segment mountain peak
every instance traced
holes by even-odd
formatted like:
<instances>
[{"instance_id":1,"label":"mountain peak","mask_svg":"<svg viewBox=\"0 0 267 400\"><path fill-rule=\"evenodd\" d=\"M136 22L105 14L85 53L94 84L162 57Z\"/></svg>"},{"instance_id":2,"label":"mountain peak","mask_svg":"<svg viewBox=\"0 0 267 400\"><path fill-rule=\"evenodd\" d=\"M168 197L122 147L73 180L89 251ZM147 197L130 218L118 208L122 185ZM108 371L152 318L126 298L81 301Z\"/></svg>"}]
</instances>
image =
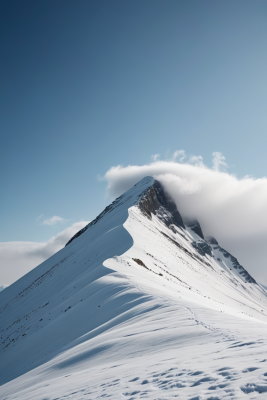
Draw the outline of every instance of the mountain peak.
<instances>
[{"instance_id":1,"label":"mountain peak","mask_svg":"<svg viewBox=\"0 0 267 400\"><path fill-rule=\"evenodd\" d=\"M173 224L179 227L185 228L182 218L174 202L167 192L164 189L160 182L156 180L151 176L147 176L142 179L129 190L117 198L108 206L92 221L78 232L67 242L66 246L92 226L96 224L99 220L119 206L124 207L126 204L128 208L137 204L147 217L151 218L151 214L157 215L168 227Z\"/></svg>"},{"instance_id":2,"label":"mountain peak","mask_svg":"<svg viewBox=\"0 0 267 400\"><path fill-rule=\"evenodd\" d=\"M173 200L164 189L160 182L156 180L154 181L145 193L141 197L138 204L141 210L151 218L151 213L155 215L167 225L168 227L173 224L179 227L185 228L182 218Z\"/></svg>"},{"instance_id":3,"label":"mountain peak","mask_svg":"<svg viewBox=\"0 0 267 400\"><path fill-rule=\"evenodd\" d=\"M137 183L130 189L121 195L117 198L100 213L96 218L83 228L74 235L66 244L66 246L70 244L73 240L77 238L91 227L97 223L105 216L109 214L119 206L125 208L126 205L128 208L138 203L141 197L146 193L149 188L153 186L155 180L152 176L147 176L142 179Z\"/></svg>"},{"instance_id":4,"label":"mountain peak","mask_svg":"<svg viewBox=\"0 0 267 400\"><path fill-rule=\"evenodd\" d=\"M12 399L75 398L102 398L108 394L114 399L143 392L145 387L152 391L149 398L166 398L166 379L169 379L168 397L197 398L201 384L210 397L210 383L206 376L216 377L220 385L224 375L217 371L232 371L227 365L240 353L240 372L233 371L234 380L229 380L227 385L235 385L238 375L242 381L243 393L248 393L252 386L251 381L244 382L244 361L248 353L254 356L248 362L248 371L255 371L258 381L265 373L259 359L259 347L266 336L267 308L267 294L229 252L223 249L213 240L205 240L198 221L184 222L176 206L160 182L151 177L145 177L133 187L115 200L93 221L75 235L64 248L0 293L0 357L1 361L0 380L0 397ZM199 365L199 360L207 361L204 374ZM254 329L255 339L247 338L248 332ZM231 386L227 386L227 392L223 398L228 398ZM203 373L204 379L198 376Z\"/></svg>"}]
</instances>

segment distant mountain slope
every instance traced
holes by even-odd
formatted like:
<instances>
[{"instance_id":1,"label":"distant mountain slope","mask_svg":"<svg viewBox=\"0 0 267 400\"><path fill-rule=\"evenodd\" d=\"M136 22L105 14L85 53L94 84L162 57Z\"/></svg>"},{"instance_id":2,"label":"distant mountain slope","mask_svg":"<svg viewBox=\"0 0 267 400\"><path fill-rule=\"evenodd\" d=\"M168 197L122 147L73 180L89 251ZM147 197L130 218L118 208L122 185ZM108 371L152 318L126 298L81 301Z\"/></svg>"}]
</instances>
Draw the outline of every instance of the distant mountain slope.
<instances>
[{"instance_id":1,"label":"distant mountain slope","mask_svg":"<svg viewBox=\"0 0 267 400\"><path fill-rule=\"evenodd\" d=\"M0 364L0 397L9 399L104 398L170 398L174 397L208 399L215 393L218 398L242 398L267 392L265 359L261 355L267 348L267 296L265 291L231 255L220 247L214 238L205 239L197 221L184 221L172 200L157 181L150 177L146 177L110 205L94 220L72 238L63 249L0 293Z\"/></svg>"}]
</instances>

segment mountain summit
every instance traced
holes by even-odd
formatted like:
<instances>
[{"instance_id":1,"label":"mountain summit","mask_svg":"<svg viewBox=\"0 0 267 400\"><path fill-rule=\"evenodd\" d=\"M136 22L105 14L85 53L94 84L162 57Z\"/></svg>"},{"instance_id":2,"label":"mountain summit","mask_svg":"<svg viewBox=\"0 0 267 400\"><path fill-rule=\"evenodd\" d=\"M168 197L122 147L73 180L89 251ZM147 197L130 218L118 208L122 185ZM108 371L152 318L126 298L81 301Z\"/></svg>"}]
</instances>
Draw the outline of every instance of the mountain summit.
<instances>
[{"instance_id":1,"label":"mountain summit","mask_svg":"<svg viewBox=\"0 0 267 400\"><path fill-rule=\"evenodd\" d=\"M235 258L222 248L214 238L205 238L198 220L183 219L173 201L159 181L147 176L112 203L93 221L71 238L64 248L9 287L0 293L1 352L0 397L7 399L92 399L105 397L133 399L144 398L220 399L237 398L267 392L265 359L260 354L267 350L267 293L238 262Z\"/></svg>"}]
</instances>

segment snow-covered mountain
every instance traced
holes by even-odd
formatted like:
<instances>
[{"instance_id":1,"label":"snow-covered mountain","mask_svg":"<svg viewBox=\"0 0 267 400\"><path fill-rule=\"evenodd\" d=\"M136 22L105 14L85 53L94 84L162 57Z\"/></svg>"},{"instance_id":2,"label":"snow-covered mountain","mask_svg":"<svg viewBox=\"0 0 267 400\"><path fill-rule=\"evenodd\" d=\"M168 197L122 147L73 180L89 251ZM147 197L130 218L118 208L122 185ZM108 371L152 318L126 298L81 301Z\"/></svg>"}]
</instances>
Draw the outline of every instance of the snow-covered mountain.
<instances>
[{"instance_id":1,"label":"snow-covered mountain","mask_svg":"<svg viewBox=\"0 0 267 400\"><path fill-rule=\"evenodd\" d=\"M267 398L267 293L228 251L221 248L214 238L204 238L200 225L196 220L183 220L175 205L159 182L150 177L146 177L110 205L94 220L72 238L63 249L0 293L0 399L92 399L109 397L115 399L169 399L177 397L183 399L242 399Z\"/></svg>"}]
</instances>

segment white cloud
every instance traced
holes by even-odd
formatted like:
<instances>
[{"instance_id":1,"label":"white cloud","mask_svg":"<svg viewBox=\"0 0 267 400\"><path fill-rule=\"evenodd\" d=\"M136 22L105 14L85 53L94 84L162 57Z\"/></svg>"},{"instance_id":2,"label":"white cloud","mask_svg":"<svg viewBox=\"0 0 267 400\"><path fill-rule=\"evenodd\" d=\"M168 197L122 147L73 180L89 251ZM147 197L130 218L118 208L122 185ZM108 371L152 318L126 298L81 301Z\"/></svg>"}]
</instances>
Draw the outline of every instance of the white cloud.
<instances>
[{"instance_id":1,"label":"white cloud","mask_svg":"<svg viewBox=\"0 0 267 400\"><path fill-rule=\"evenodd\" d=\"M60 223L68 221L66 220L65 219L58 216L54 216L50 218L43 221L43 224L46 225L54 225L60 222ZM42 216L38 217L39 218Z\"/></svg>"},{"instance_id":2,"label":"white cloud","mask_svg":"<svg viewBox=\"0 0 267 400\"><path fill-rule=\"evenodd\" d=\"M75 223L57 235L52 237L46 242L0 242L0 282L3 287L12 283L58 251L63 248L70 238L82 228L90 222L88 221L83 221Z\"/></svg>"},{"instance_id":3,"label":"white cloud","mask_svg":"<svg viewBox=\"0 0 267 400\"><path fill-rule=\"evenodd\" d=\"M232 253L253 276L264 284L267 284L266 254L267 230L267 177L257 179L247 176L240 179L224 171L227 166L225 159L221 153L215 152L213 156L213 167L209 168L203 164L202 156L190 156L187 163L171 161L157 161L146 165L125 167L119 166L110 168L105 175L108 185L107 190L110 195L117 196L124 192L145 176L152 176L159 180L174 199L182 216L190 216L197 217L206 235L214 235L220 244Z\"/></svg>"}]
</instances>

